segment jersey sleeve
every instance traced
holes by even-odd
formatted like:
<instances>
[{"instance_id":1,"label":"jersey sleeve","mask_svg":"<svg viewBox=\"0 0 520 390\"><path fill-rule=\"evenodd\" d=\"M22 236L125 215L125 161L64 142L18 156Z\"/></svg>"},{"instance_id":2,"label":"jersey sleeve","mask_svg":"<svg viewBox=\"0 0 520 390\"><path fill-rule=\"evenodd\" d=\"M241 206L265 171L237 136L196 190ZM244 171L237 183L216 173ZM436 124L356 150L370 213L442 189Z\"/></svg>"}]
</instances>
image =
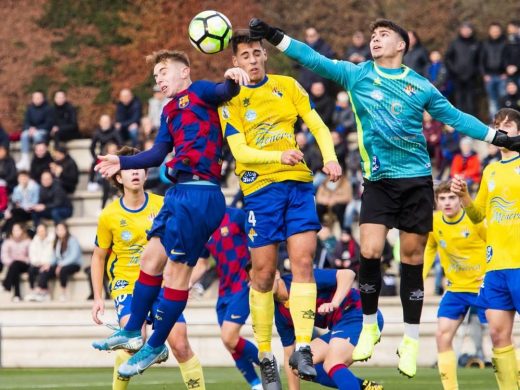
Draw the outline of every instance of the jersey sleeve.
<instances>
[{"instance_id":1,"label":"jersey sleeve","mask_svg":"<svg viewBox=\"0 0 520 390\"><path fill-rule=\"evenodd\" d=\"M320 289L335 288L337 285L337 280L336 278L337 274L337 270L329 269L314 269L314 275L318 291Z\"/></svg>"},{"instance_id":2,"label":"jersey sleeve","mask_svg":"<svg viewBox=\"0 0 520 390\"><path fill-rule=\"evenodd\" d=\"M222 83L215 83L210 81L204 80L200 80L195 82L194 82L190 89L194 92L204 101L211 104L218 105L224 102L229 100L235 96L239 93L240 88L237 84L230 80L227 80Z\"/></svg>"},{"instance_id":3,"label":"jersey sleeve","mask_svg":"<svg viewBox=\"0 0 520 390\"><path fill-rule=\"evenodd\" d=\"M294 329L287 321L280 311L278 307L281 304L275 302L275 324L276 328L281 340L282 345L285 347L293 345L295 342L295 336Z\"/></svg>"},{"instance_id":4,"label":"jersey sleeve","mask_svg":"<svg viewBox=\"0 0 520 390\"><path fill-rule=\"evenodd\" d=\"M95 243L96 246L102 249L110 249L112 245L113 240L112 232L109 225L107 216L104 211L100 216L98 220L98 224L97 229Z\"/></svg>"},{"instance_id":5,"label":"jersey sleeve","mask_svg":"<svg viewBox=\"0 0 520 390\"><path fill-rule=\"evenodd\" d=\"M424 255L423 278L426 278L434 262L437 251L437 242L432 232L430 232L428 238L426 246Z\"/></svg>"},{"instance_id":6,"label":"jersey sleeve","mask_svg":"<svg viewBox=\"0 0 520 390\"><path fill-rule=\"evenodd\" d=\"M361 67L350 62L334 60L328 58L320 54L304 43L285 35L283 39L276 47L289 57L323 77L327 78L334 81L347 89L351 88L359 76Z\"/></svg>"},{"instance_id":7,"label":"jersey sleeve","mask_svg":"<svg viewBox=\"0 0 520 390\"><path fill-rule=\"evenodd\" d=\"M465 113L456 108L432 85L430 85L430 98L425 108L430 113L433 118L454 128L458 131L476 139L491 142L496 132L473 116Z\"/></svg>"},{"instance_id":8,"label":"jersey sleeve","mask_svg":"<svg viewBox=\"0 0 520 390\"><path fill-rule=\"evenodd\" d=\"M480 186L475 199L469 206L465 207L465 211L472 222L476 224L481 222L485 219L486 215L486 209L488 194L488 171L489 166L485 168Z\"/></svg>"},{"instance_id":9,"label":"jersey sleeve","mask_svg":"<svg viewBox=\"0 0 520 390\"><path fill-rule=\"evenodd\" d=\"M158 130L158 132L155 139L155 143L167 142L172 144L173 146L173 140L171 135L169 131L168 132L168 127L166 115L165 116L163 112L161 115L160 122L160 126Z\"/></svg>"}]
</instances>

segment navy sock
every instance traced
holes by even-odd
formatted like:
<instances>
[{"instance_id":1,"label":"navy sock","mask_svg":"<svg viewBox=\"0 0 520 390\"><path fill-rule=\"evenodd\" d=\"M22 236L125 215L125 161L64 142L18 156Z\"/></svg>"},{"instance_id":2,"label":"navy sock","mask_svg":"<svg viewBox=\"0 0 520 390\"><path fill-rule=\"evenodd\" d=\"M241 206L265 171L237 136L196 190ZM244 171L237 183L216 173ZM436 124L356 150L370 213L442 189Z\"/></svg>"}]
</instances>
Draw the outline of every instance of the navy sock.
<instances>
[{"instance_id":1,"label":"navy sock","mask_svg":"<svg viewBox=\"0 0 520 390\"><path fill-rule=\"evenodd\" d=\"M131 315L124 329L128 331L140 331L151 308L161 289L162 275L153 276L140 271L139 277L135 284L133 292L131 307Z\"/></svg>"},{"instance_id":2,"label":"navy sock","mask_svg":"<svg viewBox=\"0 0 520 390\"><path fill-rule=\"evenodd\" d=\"M233 359L235 360L235 364L238 369L242 374L248 383L252 386L260 383L260 381L253 365L253 362L259 364L258 354L258 350L254 344L248 341L243 338L240 338L235 348L235 353L232 354ZM251 360L254 358L253 353L256 357L256 360Z\"/></svg>"},{"instance_id":3,"label":"navy sock","mask_svg":"<svg viewBox=\"0 0 520 390\"><path fill-rule=\"evenodd\" d=\"M338 389L343 390L361 390L360 383L357 377L343 364L337 364L329 370L328 376L336 383Z\"/></svg>"},{"instance_id":4,"label":"navy sock","mask_svg":"<svg viewBox=\"0 0 520 390\"><path fill-rule=\"evenodd\" d=\"M156 348L164 344L171 330L183 311L187 303L188 297L188 290L177 290L164 287L164 296L161 298L154 319L154 330L150 338L147 343L152 347Z\"/></svg>"},{"instance_id":5,"label":"navy sock","mask_svg":"<svg viewBox=\"0 0 520 390\"><path fill-rule=\"evenodd\" d=\"M329 387L332 388L337 388L337 386L334 381L330 378L324 369L322 363L318 363L320 364L315 364L314 366L316 370L317 374L315 381L323 386Z\"/></svg>"}]
</instances>

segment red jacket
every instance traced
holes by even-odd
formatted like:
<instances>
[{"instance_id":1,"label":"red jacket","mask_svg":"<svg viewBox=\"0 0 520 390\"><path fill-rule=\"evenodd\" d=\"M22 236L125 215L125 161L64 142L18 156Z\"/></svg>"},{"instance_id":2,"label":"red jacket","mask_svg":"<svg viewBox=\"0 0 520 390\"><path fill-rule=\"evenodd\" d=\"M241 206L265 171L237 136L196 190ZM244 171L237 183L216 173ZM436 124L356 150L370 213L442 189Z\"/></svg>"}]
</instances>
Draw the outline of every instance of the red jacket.
<instances>
[{"instance_id":1,"label":"red jacket","mask_svg":"<svg viewBox=\"0 0 520 390\"><path fill-rule=\"evenodd\" d=\"M479 158L477 154L472 154L469 156L464 157L461 153L456 154L452 162L450 175L452 177L457 174L476 183L480 183L481 179L481 166Z\"/></svg>"}]
</instances>

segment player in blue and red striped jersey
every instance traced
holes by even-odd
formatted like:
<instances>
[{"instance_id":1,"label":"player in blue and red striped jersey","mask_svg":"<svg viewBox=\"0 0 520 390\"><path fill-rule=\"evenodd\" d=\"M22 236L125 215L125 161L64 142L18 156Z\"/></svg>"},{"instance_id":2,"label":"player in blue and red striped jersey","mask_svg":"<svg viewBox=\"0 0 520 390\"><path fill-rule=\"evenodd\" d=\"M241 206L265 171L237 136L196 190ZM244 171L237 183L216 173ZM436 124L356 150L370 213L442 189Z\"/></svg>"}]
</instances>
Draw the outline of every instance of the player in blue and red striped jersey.
<instances>
[{"instance_id":1,"label":"player in blue and red striped jersey","mask_svg":"<svg viewBox=\"0 0 520 390\"><path fill-rule=\"evenodd\" d=\"M352 363L352 352L361 332L363 319L360 295L358 290L351 288L356 274L350 270L314 270L314 276L317 286L316 313L314 323L316 327L330 330L325 334L311 341L311 349L317 373L316 381L326 386L342 389L357 390L382 390L383 386L369 380L357 378L348 368ZM285 275L281 277L277 274L274 285L275 311L275 322L284 350L284 364L290 390L299 389L299 379L297 375L293 375L289 362L295 347L295 336L294 327L289 308L289 295L292 279L292 274ZM383 327L383 315L378 311L377 316L379 328Z\"/></svg>"},{"instance_id":2,"label":"player in blue and red striped jersey","mask_svg":"<svg viewBox=\"0 0 520 390\"><path fill-rule=\"evenodd\" d=\"M253 390L261 390L262 386L252 363L259 365L258 350L254 344L240 336L240 329L245 323L250 313L248 294L249 294L248 281L246 266L250 260L250 255L248 247L248 238L244 230L246 215L243 210L228 207L219 228L215 230L207 244L192 275L192 283L195 283L210 266L209 255L213 257L216 263L216 268L219 279L219 295L216 306L218 322L221 329L221 338L226 348L231 354L237 367Z\"/></svg>"},{"instance_id":3,"label":"player in blue and red striped jersey","mask_svg":"<svg viewBox=\"0 0 520 390\"><path fill-rule=\"evenodd\" d=\"M164 293L160 298L154 321L154 332L143 347L118 369L119 376L130 377L142 372L151 365L167 359L167 349L164 343L171 329L185 308L188 297L188 288L192 269L210 236L219 225L225 213L225 200L219 186L221 172L222 136L217 110L218 105L238 94L241 85L249 83L249 78L245 72L237 68L228 69L224 74L225 82L218 84L207 81L191 81L189 59L184 52L162 50L152 54L146 59L154 65L154 78L162 93L171 100L163 109L160 128L153 147L149 150L130 157L100 156L101 162L95 167L105 177L109 177L121 169L147 168L160 165L168 153L175 149L175 157L168 165L170 178L175 184L166 194L164 203L148 234L149 241L141 257L140 274L133 292L132 313L125 327L103 341L104 349L111 349L113 345L129 344L134 350L143 343L140 330L153 303L157 297L164 278Z\"/></svg>"}]
</instances>

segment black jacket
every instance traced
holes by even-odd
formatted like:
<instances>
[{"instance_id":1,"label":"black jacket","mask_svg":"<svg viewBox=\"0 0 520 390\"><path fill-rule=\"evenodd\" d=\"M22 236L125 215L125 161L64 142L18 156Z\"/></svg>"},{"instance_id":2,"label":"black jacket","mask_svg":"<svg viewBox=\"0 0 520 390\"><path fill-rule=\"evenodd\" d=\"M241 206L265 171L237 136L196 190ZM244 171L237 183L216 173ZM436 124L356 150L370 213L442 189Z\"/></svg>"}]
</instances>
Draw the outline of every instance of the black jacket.
<instances>
[{"instance_id":1,"label":"black jacket","mask_svg":"<svg viewBox=\"0 0 520 390\"><path fill-rule=\"evenodd\" d=\"M68 207L72 208L72 204L66 192L58 181L54 181L50 187L46 187L40 186L39 203L44 204L47 209L58 207Z\"/></svg>"},{"instance_id":2,"label":"black jacket","mask_svg":"<svg viewBox=\"0 0 520 390\"><path fill-rule=\"evenodd\" d=\"M138 97L134 97L128 105L118 102L116 108L116 122L121 123L122 129L127 130L130 125L134 123L140 124L142 113L142 106L141 102Z\"/></svg>"},{"instance_id":3,"label":"black jacket","mask_svg":"<svg viewBox=\"0 0 520 390\"><path fill-rule=\"evenodd\" d=\"M495 40L488 39L483 42L481 46L480 69L482 75L500 75L505 73L506 64L505 59L506 39L504 35Z\"/></svg>"},{"instance_id":4,"label":"black jacket","mask_svg":"<svg viewBox=\"0 0 520 390\"><path fill-rule=\"evenodd\" d=\"M62 106L54 105L52 108L53 126L58 126L60 130L65 132L72 133L77 133L79 132L78 128L77 115L75 107L66 101Z\"/></svg>"},{"instance_id":5,"label":"black jacket","mask_svg":"<svg viewBox=\"0 0 520 390\"><path fill-rule=\"evenodd\" d=\"M507 38L507 42L505 50L505 61L506 65L513 65L517 66L518 70L515 74L516 75L520 74L520 37L516 36L509 35Z\"/></svg>"},{"instance_id":6,"label":"black jacket","mask_svg":"<svg viewBox=\"0 0 520 390\"><path fill-rule=\"evenodd\" d=\"M517 110L520 110L520 92L518 92L514 95L511 95L507 94L502 98L500 100L500 107L505 108L509 108Z\"/></svg>"},{"instance_id":7,"label":"black jacket","mask_svg":"<svg viewBox=\"0 0 520 390\"><path fill-rule=\"evenodd\" d=\"M422 44L417 44L407 52L403 59L403 63L421 75L426 77L429 63L429 59L428 52Z\"/></svg>"},{"instance_id":8,"label":"black jacket","mask_svg":"<svg viewBox=\"0 0 520 390\"><path fill-rule=\"evenodd\" d=\"M116 143L118 146L122 145L122 140L120 132L113 127L108 130L104 131L99 128L95 131L90 148L91 155L96 160L98 152L96 149L98 142L99 144L99 153L103 153L105 147L107 143L112 142Z\"/></svg>"},{"instance_id":9,"label":"black jacket","mask_svg":"<svg viewBox=\"0 0 520 390\"><path fill-rule=\"evenodd\" d=\"M38 106L31 104L27 106L23 127L24 130L31 127L35 127L39 129L44 129L50 131L53 121L53 116L51 108L46 101L42 105Z\"/></svg>"},{"instance_id":10,"label":"black jacket","mask_svg":"<svg viewBox=\"0 0 520 390\"><path fill-rule=\"evenodd\" d=\"M312 95L310 96L313 103L314 103L316 112L319 114L323 121L330 129L332 125L332 118L335 108L335 101L326 93L319 97L317 97Z\"/></svg>"},{"instance_id":11,"label":"black jacket","mask_svg":"<svg viewBox=\"0 0 520 390\"><path fill-rule=\"evenodd\" d=\"M0 159L0 178L6 181L10 193L17 184L17 170L16 165L14 160L11 156L7 155L4 159Z\"/></svg>"},{"instance_id":12,"label":"black jacket","mask_svg":"<svg viewBox=\"0 0 520 390\"><path fill-rule=\"evenodd\" d=\"M38 183L40 183L41 174L46 170L50 170L50 164L53 160L49 152L41 158L34 156L31 162L30 169L30 177Z\"/></svg>"},{"instance_id":13,"label":"black jacket","mask_svg":"<svg viewBox=\"0 0 520 390\"><path fill-rule=\"evenodd\" d=\"M79 171L76 163L70 155L65 155L64 159L59 161L55 161L56 164L62 166L63 170L61 174L57 179L61 184L67 193L72 194L75 190L77 186L79 179Z\"/></svg>"},{"instance_id":14,"label":"black jacket","mask_svg":"<svg viewBox=\"0 0 520 390\"><path fill-rule=\"evenodd\" d=\"M451 43L446 53L445 60L445 64L450 74L455 80L468 81L474 78L479 73L480 45L476 38L473 36L469 38L463 38L459 36L453 41Z\"/></svg>"},{"instance_id":15,"label":"black jacket","mask_svg":"<svg viewBox=\"0 0 520 390\"><path fill-rule=\"evenodd\" d=\"M349 59L352 55L356 54L364 57L366 62L367 61L372 59L372 58L369 45L367 44L360 46L356 46L352 45L347 47L345 51L344 58L345 60L350 61ZM354 62L357 63L359 62Z\"/></svg>"},{"instance_id":16,"label":"black jacket","mask_svg":"<svg viewBox=\"0 0 520 390\"><path fill-rule=\"evenodd\" d=\"M296 68L300 69L300 73L298 79L299 83L303 86L305 90L310 91L311 85L315 82L322 81L327 87L328 83L327 80L308 69L300 65L296 65ZM313 45L309 45L316 51L321 54L329 58L334 58L335 54L333 50L324 40L320 38Z\"/></svg>"}]
</instances>

